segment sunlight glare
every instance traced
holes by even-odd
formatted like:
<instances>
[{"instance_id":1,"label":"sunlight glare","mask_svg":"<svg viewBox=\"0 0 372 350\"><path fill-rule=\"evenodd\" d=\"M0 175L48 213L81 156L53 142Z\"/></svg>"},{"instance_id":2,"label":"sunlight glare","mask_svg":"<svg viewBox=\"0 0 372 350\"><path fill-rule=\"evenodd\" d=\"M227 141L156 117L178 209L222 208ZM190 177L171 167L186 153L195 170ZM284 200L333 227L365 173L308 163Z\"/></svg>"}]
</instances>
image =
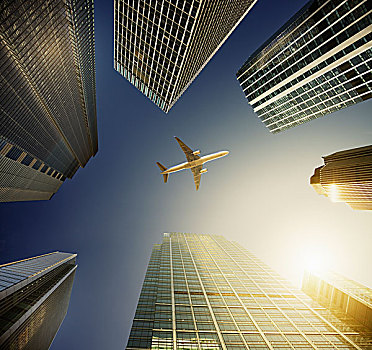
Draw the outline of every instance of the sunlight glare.
<instances>
[{"instance_id":1,"label":"sunlight glare","mask_svg":"<svg viewBox=\"0 0 372 350\"><path fill-rule=\"evenodd\" d=\"M307 270L311 272L321 272L328 269L329 267L329 258L327 253L322 249L318 246L316 247L309 247L306 250L303 255L304 265L306 269Z\"/></svg>"},{"instance_id":2,"label":"sunlight glare","mask_svg":"<svg viewBox=\"0 0 372 350\"><path fill-rule=\"evenodd\" d=\"M336 184L331 184L330 187L330 198L332 202L337 202L338 196L338 189Z\"/></svg>"}]
</instances>

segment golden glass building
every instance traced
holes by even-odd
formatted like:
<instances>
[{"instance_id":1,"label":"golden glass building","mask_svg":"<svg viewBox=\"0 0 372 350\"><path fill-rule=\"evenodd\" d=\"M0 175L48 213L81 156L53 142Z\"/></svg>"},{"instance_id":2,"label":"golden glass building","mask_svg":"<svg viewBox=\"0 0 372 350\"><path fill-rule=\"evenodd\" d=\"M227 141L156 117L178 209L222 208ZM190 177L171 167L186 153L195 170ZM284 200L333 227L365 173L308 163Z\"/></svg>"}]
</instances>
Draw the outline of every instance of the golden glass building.
<instances>
[{"instance_id":1,"label":"golden glass building","mask_svg":"<svg viewBox=\"0 0 372 350\"><path fill-rule=\"evenodd\" d=\"M369 288L332 271L320 272L306 271L304 277L302 287L303 291L323 305L330 308L341 317L345 315L354 319L368 328L372 331L372 290Z\"/></svg>"},{"instance_id":2,"label":"golden glass building","mask_svg":"<svg viewBox=\"0 0 372 350\"><path fill-rule=\"evenodd\" d=\"M310 183L318 194L327 196L334 202L344 202L351 206L351 208L358 210L372 210L372 145L348 150L340 151L330 155L323 157L325 165L315 169L314 173L310 179Z\"/></svg>"},{"instance_id":3,"label":"golden glass building","mask_svg":"<svg viewBox=\"0 0 372 350\"><path fill-rule=\"evenodd\" d=\"M237 73L238 80L249 103L270 132L277 133L344 108L372 98L372 18L370 0L311 0L255 52L248 59Z\"/></svg>"},{"instance_id":4,"label":"golden glass building","mask_svg":"<svg viewBox=\"0 0 372 350\"><path fill-rule=\"evenodd\" d=\"M180 0L170 1L150 0L146 1L124 0L114 0L114 68L146 96L167 113L209 61L256 2L258 0Z\"/></svg>"},{"instance_id":5,"label":"golden glass building","mask_svg":"<svg viewBox=\"0 0 372 350\"><path fill-rule=\"evenodd\" d=\"M348 318L339 318L328 309L291 285L262 262L238 244L220 236L201 234L165 233L161 244L154 245L139 300L128 342L127 349L248 349L370 349L372 345L372 334L368 328Z\"/></svg>"},{"instance_id":6,"label":"golden glass building","mask_svg":"<svg viewBox=\"0 0 372 350\"><path fill-rule=\"evenodd\" d=\"M45 350L49 348L67 312L76 268L76 254L54 252L48 254L0 265L0 350Z\"/></svg>"},{"instance_id":7,"label":"golden glass building","mask_svg":"<svg viewBox=\"0 0 372 350\"><path fill-rule=\"evenodd\" d=\"M58 190L66 178L71 178L79 167L84 167L90 158L95 155L98 149L96 115L95 67L94 22L94 9L93 0L56 0L44 1L2 0L0 6L0 202L50 199Z\"/></svg>"}]
</instances>

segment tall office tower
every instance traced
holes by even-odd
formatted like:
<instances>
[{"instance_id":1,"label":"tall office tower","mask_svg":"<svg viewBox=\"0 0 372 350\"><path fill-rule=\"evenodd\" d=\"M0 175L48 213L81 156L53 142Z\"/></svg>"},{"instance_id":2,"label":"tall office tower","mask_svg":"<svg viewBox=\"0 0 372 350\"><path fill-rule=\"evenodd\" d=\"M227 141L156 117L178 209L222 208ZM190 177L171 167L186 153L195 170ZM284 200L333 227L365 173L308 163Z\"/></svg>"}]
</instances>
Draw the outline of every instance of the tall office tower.
<instances>
[{"instance_id":1,"label":"tall office tower","mask_svg":"<svg viewBox=\"0 0 372 350\"><path fill-rule=\"evenodd\" d=\"M66 178L71 178L79 167L83 167L97 151L97 142L94 39L93 0L58 0L42 1L2 0L0 6L0 202L50 199Z\"/></svg>"},{"instance_id":2,"label":"tall office tower","mask_svg":"<svg viewBox=\"0 0 372 350\"><path fill-rule=\"evenodd\" d=\"M325 165L315 169L314 173L310 179L310 183L318 194L324 195L328 197L334 202L345 202L354 209L359 210L372 210L372 145L363 147L342 151L323 157Z\"/></svg>"},{"instance_id":3,"label":"tall office tower","mask_svg":"<svg viewBox=\"0 0 372 350\"><path fill-rule=\"evenodd\" d=\"M220 236L173 233L164 235L163 242L154 246L140 296L127 346L127 349L308 349L366 349L372 346L372 333L366 327L347 317L340 320L328 310L299 290L293 287L253 255L236 243L227 240Z\"/></svg>"},{"instance_id":4,"label":"tall office tower","mask_svg":"<svg viewBox=\"0 0 372 350\"><path fill-rule=\"evenodd\" d=\"M49 348L67 312L76 268L76 254L55 252L36 257L22 260L12 263L0 265L0 350L44 350Z\"/></svg>"},{"instance_id":5,"label":"tall office tower","mask_svg":"<svg viewBox=\"0 0 372 350\"><path fill-rule=\"evenodd\" d=\"M302 288L309 296L316 300L321 304L332 309L336 312L340 313L340 315L345 314L352 317L358 322L369 328L372 332L372 290L366 287L337 273L329 271L323 273L306 271L304 276Z\"/></svg>"},{"instance_id":6,"label":"tall office tower","mask_svg":"<svg viewBox=\"0 0 372 350\"><path fill-rule=\"evenodd\" d=\"M261 120L272 133L276 133L365 100L372 98L372 39L372 21L370 0L349 1L345 0L312 0L303 8L254 53L250 57L237 73L237 77L248 101Z\"/></svg>"},{"instance_id":7,"label":"tall office tower","mask_svg":"<svg viewBox=\"0 0 372 350\"><path fill-rule=\"evenodd\" d=\"M123 0L114 0L114 68L152 101L167 113L204 67L252 7L257 0L236 0L228 1L206 0L185 0L165 1L153 0L145 1Z\"/></svg>"}]
</instances>

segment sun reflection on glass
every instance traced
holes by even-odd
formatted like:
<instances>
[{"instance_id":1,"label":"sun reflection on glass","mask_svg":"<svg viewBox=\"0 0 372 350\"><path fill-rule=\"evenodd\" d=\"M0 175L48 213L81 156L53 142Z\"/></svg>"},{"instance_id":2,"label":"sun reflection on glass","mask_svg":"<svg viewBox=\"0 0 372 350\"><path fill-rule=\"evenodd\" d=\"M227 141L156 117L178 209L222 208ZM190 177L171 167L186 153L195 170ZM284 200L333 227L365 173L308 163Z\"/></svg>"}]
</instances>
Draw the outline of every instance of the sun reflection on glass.
<instances>
[{"instance_id":1,"label":"sun reflection on glass","mask_svg":"<svg viewBox=\"0 0 372 350\"><path fill-rule=\"evenodd\" d=\"M338 200L338 188L336 184L332 184L331 183L330 188L329 196L332 202L337 202Z\"/></svg>"}]
</instances>

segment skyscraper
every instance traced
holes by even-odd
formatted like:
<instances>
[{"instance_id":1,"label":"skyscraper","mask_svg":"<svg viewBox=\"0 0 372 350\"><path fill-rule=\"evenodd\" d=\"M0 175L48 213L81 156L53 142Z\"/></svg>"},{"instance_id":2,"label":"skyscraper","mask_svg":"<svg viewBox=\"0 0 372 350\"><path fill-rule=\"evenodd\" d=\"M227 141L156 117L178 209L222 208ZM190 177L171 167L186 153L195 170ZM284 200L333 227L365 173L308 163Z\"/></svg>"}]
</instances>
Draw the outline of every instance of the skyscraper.
<instances>
[{"instance_id":1,"label":"skyscraper","mask_svg":"<svg viewBox=\"0 0 372 350\"><path fill-rule=\"evenodd\" d=\"M329 271L323 272L306 271L304 276L302 290L323 305L330 308L335 312L339 313L341 318L343 313L353 318L358 322L369 328L372 332L372 291L371 289L345 277L337 273Z\"/></svg>"},{"instance_id":2,"label":"skyscraper","mask_svg":"<svg viewBox=\"0 0 372 350\"><path fill-rule=\"evenodd\" d=\"M67 312L76 268L76 254L56 252L22 260L16 262L0 265L0 350L41 350L48 349L54 338Z\"/></svg>"},{"instance_id":3,"label":"skyscraper","mask_svg":"<svg viewBox=\"0 0 372 350\"><path fill-rule=\"evenodd\" d=\"M354 209L359 210L372 210L372 145L342 151L323 157L325 165L315 169L314 173L310 179L310 183L318 194L327 196L334 202L345 202Z\"/></svg>"},{"instance_id":4,"label":"skyscraper","mask_svg":"<svg viewBox=\"0 0 372 350\"><path fill-rule=\"evenodd\" d=\"M257 0L210 1L204 0L187 0L164 1L152 0L148 1L114 0L114 68L146 96L167 113L212 57L256 2Z\"/></svg>"},{"instance_id":5,"label":"skyscraper","mask_svg":"<svg viewBox=\"0 0 372 350\"><path fill-rule=\"evenodd\" d=\"M140 296L127 346L127 349L291 349L366 349L372 346L372 333L364 326L347 317L340 320L328 310L299 290L293 287L253 255L236 243L227 240L220 236L176 233L165 233L162 243L154 246Z\"/></svg>"},{"instance_id":6,"label":"skyscraper","mask_svg":"<svg viewBox=\"0 0 372 350\"><path fill-rule=\"evenodd\" d=\"M248 101L261 120L272 133L276 133L371 98L372 94L372 39L372 19L370 2L366 0L347 1L343 0L311 0L293 17L257 50L250 57L237 73L237 77Z\"/></svg>"},{"instance_id":7,"label":"skyscraper","mask_svg":"<svg viewBox=\"0 0 372 350\"><path fill-rule=\"evenodd\" d=\"M25 2L20 0L3 0L0 6L0 174L0 202L50 199L66 178L71 178L80 166L84 167L91 156L95 155L98 149L97 140L96 110L93 0L56 0L46 1L38 0Z\"/></svg>"}]
</instances>

